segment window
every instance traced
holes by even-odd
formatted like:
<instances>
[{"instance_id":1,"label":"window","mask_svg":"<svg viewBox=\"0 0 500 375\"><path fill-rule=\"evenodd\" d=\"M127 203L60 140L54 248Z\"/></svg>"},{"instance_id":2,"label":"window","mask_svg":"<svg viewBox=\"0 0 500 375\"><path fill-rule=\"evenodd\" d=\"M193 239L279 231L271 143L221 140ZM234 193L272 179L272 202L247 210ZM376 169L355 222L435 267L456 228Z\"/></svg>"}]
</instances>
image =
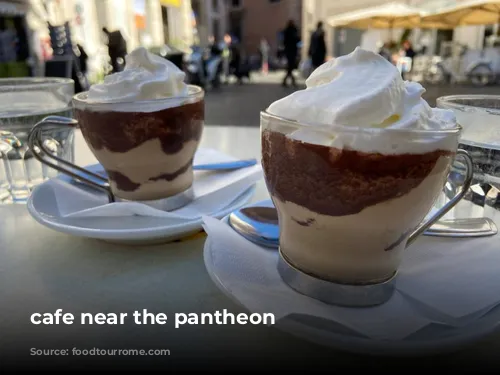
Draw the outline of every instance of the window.
<instances>
[{"instance_id":1,"label":"window","mask_svg":"<svg viewBox=\"0 0 500 375\"><path fill-rule=\"evenodd\" d=\"M212 23L212 34L214 37L215 41L219 41L221 39L220 30L220 25L218 20L216 19L214 19Z\"/></svg>"}]
</instances>

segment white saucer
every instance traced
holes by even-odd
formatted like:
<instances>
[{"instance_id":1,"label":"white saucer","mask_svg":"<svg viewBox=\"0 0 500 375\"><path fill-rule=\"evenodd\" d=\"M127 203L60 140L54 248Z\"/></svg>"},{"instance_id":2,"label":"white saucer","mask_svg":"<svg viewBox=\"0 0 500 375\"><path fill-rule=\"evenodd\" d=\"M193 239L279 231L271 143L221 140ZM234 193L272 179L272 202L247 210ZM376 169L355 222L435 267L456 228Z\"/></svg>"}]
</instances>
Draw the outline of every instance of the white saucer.
<instances>
[{"instance_id":1,"label":"white saucer","mask_svg":"<svg viewBox=\"0 0 500 375\"><path fill-rule=\"evenodd\" d=\"M28 211L37 222L56 231L76 236L104 240L111 242L126 244L149 244L169 242L194 234L202 230L202 219L192 220L181 222L159 217L131 216L123 217L114 217L70 218L62 217L57 207L55 195L51 189L43 189L43 186L38 186L32 193L27 203ZM245 191L233 202L213 216L217 218L221 218L250 201L255 190L255 185Z\"/></svg>"},{"instance_id":2,"label":"white saucer","mask_svg":"<svg viewBox=\"0 0 500 375\"><path fill-rule=\"evenodd\" d=\"M333 348L356 353L387 356L422 356L455 351L473 343L498 330L500 321L500 307L496 307L472 323L461 327L455 327L432 324L402 340L393 341L372 339L350 330L334 321L308 315L291 314L277 321L275 327L283 331L311 342ZM225 280L226 270L217 269L213 260L217 255L218 250L214 245L209 234L205 243L204 252L204 259L207 271L214 282L231 300L253 313L260 313L273 310L273 306L259 305L260 312L255 310L241 301L249 296L239 295L239 291L233 289L226 285L231 280ZM261 292L256 288L245 289L247 293L254 293L254 298L258 298ZM258 272L246 267L242 272ZM275 257L267 257L266 261L273 262ZM238 263L244 267L246 263L242 261ZM227 216L221 220L227 223ZM264 265L261 269L269 269ZM235 250L242 254L241 249ZM266 276L260 274L261 278Z\"/></svg>"}]
</instances>

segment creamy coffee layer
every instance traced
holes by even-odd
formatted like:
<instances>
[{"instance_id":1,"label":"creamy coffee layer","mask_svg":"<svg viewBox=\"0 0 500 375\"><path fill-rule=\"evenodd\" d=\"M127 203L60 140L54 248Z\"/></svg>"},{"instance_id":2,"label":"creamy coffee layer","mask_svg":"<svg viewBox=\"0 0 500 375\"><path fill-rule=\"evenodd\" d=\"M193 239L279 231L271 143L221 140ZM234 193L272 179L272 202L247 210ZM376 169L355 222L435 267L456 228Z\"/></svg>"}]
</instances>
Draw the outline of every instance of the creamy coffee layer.
<instances>
[{"instance_id":1,"label":"creamy coffee layer","mask_svg":"<svg viewBox=\"0 0 500 375\"><path fill-rule=\"evenodd\" d=\"M193 174L192 167L193 157L200 141L192 140L185 142L182 149L174 154L165 154L158 139L154 139L145 142L139 146L124 153L111 152L105 148L98 150L90 148L107 171L114 191L122 198L141 200L158 199L166 194L174 195L185 190L191 186Z\"/></svg>"},{"instance_id":2,"label":"creamy coffee layer","mask_svg":"<svg viewBox=\"0 0 500 375\"><path fill-rule=\"evenodd\" d=\"M192 160L202 135L204 115L204 101L197 102L153 112L140 112L92 111L90 107L83 109L76 109L75 114L83 135L94 154L107 171L113 188L122 198L138 200L155 199L178 193L188 188L192 182Z\"/></svg>"},{"instance_id":3,"label":"creamy coffee layer","mask_svg":"<svg viewBox=\"0 0 500 375\"><path fill-rule=\"evenodd\" d=\"M119 197L126 199L143 201L160 199L178 194L185 191L191 187L193 182L193 171L191 165L184 172L179 174L172 180L161 179L153 181L149 180L145 182L138 184L131 181L123 174L117 176L114 172L112 177L110 177L110 183L113 190Z\"/></svg>"},{"instance_id":4,"label":"creamy coffee layer","mask_svg":"<svg viewBox=\"0 0 500 375\"><path fill-rule=\"evenodd\" d=\"M308 208L290 201L284 201L274 194L273 198L274 204L278 208L281 234L280 245L282 250L290 262L305 272L321 278L341 283L358 284L368 284L384 281L393 276L399 266L409 234L425 217L429 207L439 194L447 173L448 165L447 157L440 157L433 168L420 184L405 194L370 206L355 214L340 216L331 216L312 211Z\"/></svg>"},{"instance_id":5,"label":"creamy coffee layer","mask_svg":"<svg viewBox=\"0 0 500 375\"><path fill-rule=\"evenodd\" d=\"M421 154L410 154L384 155L376 153L368 153L313 144L291 139L282 133L265 129L262 133L262 161L268 189L270 194L285 202L292 202L318 214L333 216L353 215L369 207L391 199L403 196L420 185L436 165L437 161L444 158L448 164L454 156L453 152L445 150L438 150ZM444 176L441 186L444 184Z\"/></svg>"}]
</instances>

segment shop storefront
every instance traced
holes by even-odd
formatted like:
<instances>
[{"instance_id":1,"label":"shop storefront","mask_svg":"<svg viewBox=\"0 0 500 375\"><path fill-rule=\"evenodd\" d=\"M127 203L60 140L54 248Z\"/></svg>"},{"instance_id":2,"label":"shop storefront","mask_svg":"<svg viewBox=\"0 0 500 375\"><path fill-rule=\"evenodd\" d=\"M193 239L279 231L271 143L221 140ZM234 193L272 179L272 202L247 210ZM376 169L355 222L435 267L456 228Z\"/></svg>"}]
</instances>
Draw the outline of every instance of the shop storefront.
<instances>
[{"instance_id":1,"label":"shop storefront","mask_svg":"<svg viewBox=\"0 0 500 375\"><path fill-rule=\"evenodd\" d=\"M23 2L5 1L0 1L0 78L11 77L23 77L32 75L31 60L30 35L26 21L27 4Z\"/></svg>"},{"instance_id":2,"label":"shop storefront","mask_svg":"<svg viewBox=\"0 0 500 375\"><path fill-rule=\"evenodd\" d=\"M157 49L164 48L165 44L179 48L187 48L193 44L193 34L191 0L26 0L27 16L29 27L32 31L32 43L39 65L43 66L44 62L52 57L48 21L53 25L63 25L68 22L71 30L72 42L83 47L88 57L88 74L91 81L102 79L109 64L108 50L103 26L112 32L118 30L126 41L128 52L139 46L144 46L150 49Z\"/></svg>"}]
</instances>

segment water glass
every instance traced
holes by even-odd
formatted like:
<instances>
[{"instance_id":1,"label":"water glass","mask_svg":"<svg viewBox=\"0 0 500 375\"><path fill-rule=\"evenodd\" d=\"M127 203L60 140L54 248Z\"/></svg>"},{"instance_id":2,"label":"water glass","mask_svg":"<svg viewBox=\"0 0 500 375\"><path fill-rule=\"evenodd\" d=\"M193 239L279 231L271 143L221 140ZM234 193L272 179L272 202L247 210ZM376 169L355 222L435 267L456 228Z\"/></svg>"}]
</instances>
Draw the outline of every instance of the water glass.
<instances>
[{"instance_id":1,"label":"water glass","mask_svg":"<svg viewBox=\"0 0 500 375\"><path fill-rule=\"evenodd\" d=\"M39 162L28 147L28 136L31 128L45 117L53 115L72 117L72 108L71 101L74 94L74 81L70 79L43 77L38 78L26 78L0 79L0 203L21 203L26 202L33 188L38 184L49 178L54 177L57 172ZM72 129L54 129L45 132L43 141L45 145L53 154L74 163L74 134Z\"/></svg>"},{"instance_id":2,"label":"water glass","mask_svg":"<svg viewBox=\"0 0 500 375\"><path fill-rule=\"evenodd\" d=\"M454 111L458 123L463 127L463 131L460 142L460 148L468 151L473 160L474 170L474 179L471 187L464 199L474 204L467 209L461 212L458 204L453 213L455 217L478 217L485 216L489 217L497 215L500 208L500 96L494 95L454 95L437 98L437 107Z\"/></svg>"}]
</instances>

